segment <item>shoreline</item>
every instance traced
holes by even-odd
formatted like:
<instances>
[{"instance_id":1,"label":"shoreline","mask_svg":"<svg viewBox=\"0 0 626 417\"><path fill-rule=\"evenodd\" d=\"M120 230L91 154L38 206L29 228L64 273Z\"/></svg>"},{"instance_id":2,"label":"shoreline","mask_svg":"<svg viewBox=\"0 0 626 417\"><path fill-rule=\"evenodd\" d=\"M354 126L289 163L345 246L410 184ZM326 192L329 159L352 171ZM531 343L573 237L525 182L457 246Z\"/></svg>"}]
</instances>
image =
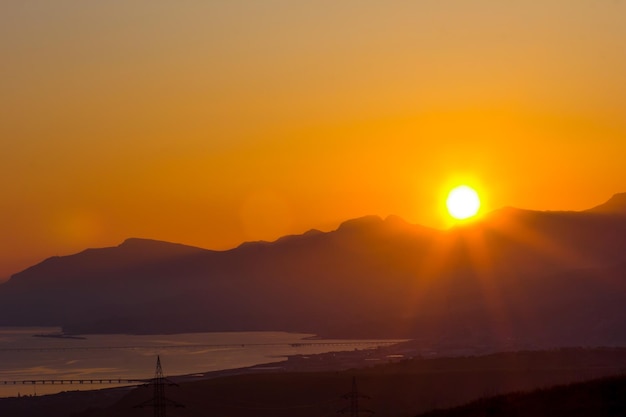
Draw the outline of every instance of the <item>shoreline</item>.
<instances>
[{"instance_id":1,"label":"shoreline","mask_svg":"<svg viewBox=\"0 0 626 417\"><path fill-rule=\"evenodd\" d=\"M256 341L257 337L254 333L264 334L269 332L249 332L241 341L232 339L229 335L224 343L215 344L212 340L202 343L203 338L188 338L193 342L189 344L176 344L168 339L153 346L154 341L133 340L131 344L121 343L113 345L107 344L102 349L116 349L131 352L137 348L154 349L202 348L231 346L236 347L259 348L269 352L273 351L276 344L276 353L255 358L259 360L238 362L227 360L215 362L218 366L206 368L199 362L194 366L174 367L168 371L167 359L165 365L165 376L176 382L192 382L246 374L288 372L305 369L334 368L343 368L346 355L357 360L360 364L364 364L364 357L373 352L387 352L389 348L407 339L383 340L325 339L319 335L308 333L272 332L277 334L277 340L273 340L274 336ZM22 339L27 343L24 349L36 351L40 349L99 349L102 338L92 335L87 343L73 340L83 338L77 334L62 333L59 328L52 327L10 328L7 333ZM62 384L51 383L42 384L41 392L36 388L12 388L7 384L6 390L0 390L0 399L17 398L18 393L34 393L38 396L56 395L65 392L102 391L118 390L127 391L143 384L127 385L118 385L96 384L92 385ZM225 335L243 333L245 332L219 332ZM157 353L167 353L155 351L154 356L155 362ZM32 339L41 339L42 343L36 342ZM16 379L7 375L6 380ZM222 370L217 367L231 366ZM354 360L349 360L350 364L355 364ZM217 354L224 349L217 349ZM183 336L187 333L176 333ZM342 359L337 361L338 354ZM44 342L47 338L51 342ZM18 379L32 379L26 377ZM73 341L62 342L68 339ZM219 333L217 339L221 339ZM108 375L103 379L109 379Z\"/></svg>"},{"instance_id":2,"label":"shoreline","mask_svg":"<svg viewBox=\"0 0 626 417\"><path fill-rule=\"evenodd\" d=\"M254 373L260 372L275 373L286 372L339 371L354 368L358 368L403 360L412 356L402 345L410 340L405 339L386 345L350 350L342 350L311 354L301 354L287 355L283 360L267 362L244 367L179 375L167 377L174 381L189 382Z\"/></svg>"},{"instance_id":3,"label":"shoreline","mask_svg":"<svg viewBox=\"0 0 626 417\"><path fill-rule=\"evenodd\" d=\"M351 368L368 366L385 362L387 357L392 357L396 360L405 358L395 358L393 349L405 341L398 341L388 345L351 350L342 350L311 354L299 354L280 356L281 360L271 360L253 365L233 368L171 375L165 374L165 378L177 383L190 383L219 378L258 373L281 373L323 371L339 371ZM145 384L135 384L134 385L104 386L94 387L90 389L71 389L72 385L67 385L67 390L54 393L37 395L36 398L53 396L61 394L91 392L112 392L116 390L126 392L147 385ZM15 398L34 398L27 395L20 397L14 396L0 397L0 400Z\"/></svg>"}]
</instances>

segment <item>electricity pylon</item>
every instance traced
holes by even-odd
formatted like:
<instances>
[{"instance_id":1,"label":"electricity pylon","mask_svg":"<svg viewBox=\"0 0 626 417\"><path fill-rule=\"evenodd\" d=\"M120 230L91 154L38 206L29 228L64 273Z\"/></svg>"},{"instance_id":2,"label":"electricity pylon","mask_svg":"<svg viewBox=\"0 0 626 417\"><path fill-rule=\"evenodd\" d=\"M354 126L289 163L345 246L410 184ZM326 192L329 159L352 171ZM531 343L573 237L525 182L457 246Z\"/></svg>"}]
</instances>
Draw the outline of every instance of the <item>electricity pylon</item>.
<instances>
[{"instance_id":1,"label":"electricity pylon","mask_svg":"<svg viewBox=\"0 0 626 417\"><path fill-rule=\"evenodd\" d=\"M135 406L136 408L153 407L154 411L154 417L166 417L166 407L175 407L179 408L185 406L177 402L169 399L165 397L165 384L177 386L178 385L164 377L159 356L157 356L157 360L155 376L153 380L148 384L153 386L153 398Z\"/></svg>"},{"instance_id":2,"label":"electricity pylon","mask_svg":"<svg viewBox=\"0 0 626 417\"><path fill-rule=\"evenodd\" d=\"M373 414L374 412L370 410L364 409L359 408L359 398L368 399L371 397L359 393L357 388L356 377L353 377L352 382L352 390L348 393L347 393L341 397L350 401L349 406L345 408L338 411L338 413L344 414L349 413L351 417L359 417L359 413L366 413Z\"/></svg>"}]
</instances>

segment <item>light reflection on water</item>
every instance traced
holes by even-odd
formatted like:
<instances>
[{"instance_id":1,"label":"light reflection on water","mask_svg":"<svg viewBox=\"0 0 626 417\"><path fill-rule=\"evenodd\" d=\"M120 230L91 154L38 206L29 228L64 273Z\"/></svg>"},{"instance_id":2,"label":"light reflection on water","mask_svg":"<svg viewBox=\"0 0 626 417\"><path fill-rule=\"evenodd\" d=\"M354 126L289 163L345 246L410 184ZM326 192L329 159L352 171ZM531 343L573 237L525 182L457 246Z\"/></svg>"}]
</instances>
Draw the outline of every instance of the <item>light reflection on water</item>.
<instances>
[{"instance_id":1,"label":"light reflection on water","mask_svg":"<svg viewBox=\"0 0 626 417\"><path fill-rule=\"evenodd\" d=\"M386 341L330 340L305 340L312 335L278 332L199 333L171 335L90 335L83 339L71 339L32 337L36 334L59 333L59 328L0 328L0 381L44 379L144 379L154 377L156 356L160 355L165 375L180 375L244 367L279 361L289 355L312 354L368 348L378 346ZM94 389L103 387L96 385L4 385L0 382L0 397L51 393L79 389Z\"/></svg>"}]
</instances>

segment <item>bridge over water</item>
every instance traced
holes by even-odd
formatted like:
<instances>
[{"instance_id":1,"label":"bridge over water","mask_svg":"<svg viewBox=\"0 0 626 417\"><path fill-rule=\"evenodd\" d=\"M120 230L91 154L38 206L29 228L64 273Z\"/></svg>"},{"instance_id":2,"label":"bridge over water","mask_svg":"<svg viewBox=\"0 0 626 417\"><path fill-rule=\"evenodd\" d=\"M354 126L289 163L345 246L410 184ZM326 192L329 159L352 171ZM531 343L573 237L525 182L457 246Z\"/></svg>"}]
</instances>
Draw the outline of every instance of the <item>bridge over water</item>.
<instances>
[{"instance_id":1,"label":"bridge over water","mask_svg":"<svg viewBox=\"0 0 626 417\"><path fill-rule=\"evenodd\" d=\"M109 379L43 379L21 380L10 380L0 381L0 385L57 385L90 384L97 384L101 385L110 384L122 384L126 385L141 384L145 384L150 383L151 379Z\"/></svg>"}]
</instances>

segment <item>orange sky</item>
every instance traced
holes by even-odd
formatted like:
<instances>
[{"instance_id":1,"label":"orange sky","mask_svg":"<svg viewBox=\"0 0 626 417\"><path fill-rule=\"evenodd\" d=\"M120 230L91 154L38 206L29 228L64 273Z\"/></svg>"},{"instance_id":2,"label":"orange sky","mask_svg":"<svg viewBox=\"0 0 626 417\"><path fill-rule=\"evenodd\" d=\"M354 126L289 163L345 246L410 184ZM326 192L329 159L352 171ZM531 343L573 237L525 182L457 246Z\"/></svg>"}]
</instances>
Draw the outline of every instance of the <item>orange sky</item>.
<instances>
[{"instance_id":1,"label":"orange sky","mask_svg":"<svg viewBox=\"0 0 626 417\"><path fill-rule=\"evenodd\" d=\"M396 214L412 222L442 228L450 224L442 209L448 186L466 181L480 190L486 210L508 205L533 209L584 209L600 203L626 187L626 2L618 0L473 0L421 1L323 0L150 1L12 0L0 2L0 226L0 279L50 256L73 253L88 247L112 246L133 235L220 249L230 248L246 240L269 239L314 228L332 230L343 220L369 214Z\"/></svg>"}]
</instances>

